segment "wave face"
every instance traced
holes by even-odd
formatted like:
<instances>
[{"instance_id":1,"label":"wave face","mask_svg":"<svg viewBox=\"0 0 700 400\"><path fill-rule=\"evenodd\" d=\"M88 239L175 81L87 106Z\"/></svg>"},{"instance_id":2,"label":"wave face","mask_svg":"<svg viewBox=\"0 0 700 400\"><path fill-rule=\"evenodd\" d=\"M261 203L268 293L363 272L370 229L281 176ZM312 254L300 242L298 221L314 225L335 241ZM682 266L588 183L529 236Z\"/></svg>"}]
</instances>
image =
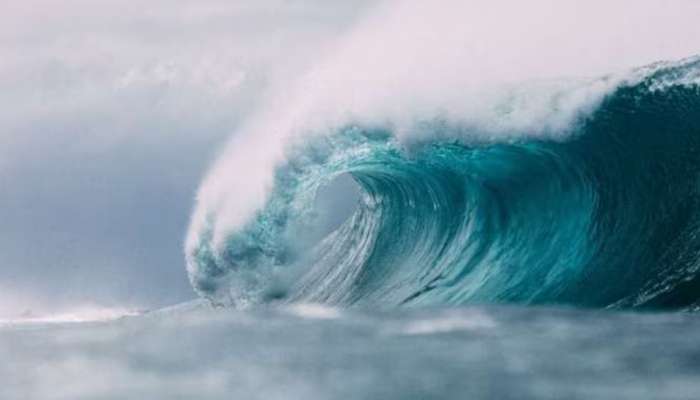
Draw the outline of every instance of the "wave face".
<instances>
[{"instance_id":1,"label":"wave face","mask_svg":"<svg viewBox=\"0 0 700 400\"><path fill-rule=\"evenodd\" d=\"M700 60L696 58L673 64L660 64L638 71L638 79L621 83L603 98L595 110L571 122L566 140L529 135L499 140L457 140L450 137L480 137L461 132L466 129L439 118L418 125L423 138L406 146L391 129L348 124L323 135L307 136L285 152L285 159L276 165L269 196L246 222L220 239L215 239L216 212L208 210L203 224L196 225L187 252L191 282L200 293L217 303L241 305L270 301L308 301L342 305L422 305L480 303L570 304L591 307L691 307L700 300L700 101ZM317 190L343 174L351 175L362 193L353 215L321 241L306 240L315 225L314 200Z\"/></svg>"}]
</instances>

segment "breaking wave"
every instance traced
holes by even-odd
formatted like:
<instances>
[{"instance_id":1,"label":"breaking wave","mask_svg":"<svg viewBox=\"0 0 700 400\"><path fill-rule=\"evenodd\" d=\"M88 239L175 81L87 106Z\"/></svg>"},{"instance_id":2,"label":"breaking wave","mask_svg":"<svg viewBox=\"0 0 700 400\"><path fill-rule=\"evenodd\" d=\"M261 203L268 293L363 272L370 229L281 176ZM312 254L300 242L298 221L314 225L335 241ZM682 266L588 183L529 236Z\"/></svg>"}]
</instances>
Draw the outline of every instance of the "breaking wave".
<instances>
[{"instance_id":1,"label":"breaking wave","mask_svg":"<svg viewBox=\"0 0 700 400\"><path fill-rule=\"evenodd\" d=\"M216 303L242 305L271 301L307 301L341 305L451 305L473 303L571 304L594 307L688 307L700 301L700 90L700 60L695 58L673 63L662 63L634 71L634 78L618 81L591 106L568 120L566 135L525 131L497 136L483 134L479 125L468 126L439 116L413 125L413 140L405 141L390 124L372 126L349 123L319 134L298 136L285 147L281 161L276 162L262 202L236 224L227 222L221 230L222 208L208 207L202 200L190 232L187 255L190 278L196 290ZM352 216L330 233L318 240L316 192L342 175L352 176L361 193ZM584 85L600 85L600 79Z\"/></svg>"}]
</instances>

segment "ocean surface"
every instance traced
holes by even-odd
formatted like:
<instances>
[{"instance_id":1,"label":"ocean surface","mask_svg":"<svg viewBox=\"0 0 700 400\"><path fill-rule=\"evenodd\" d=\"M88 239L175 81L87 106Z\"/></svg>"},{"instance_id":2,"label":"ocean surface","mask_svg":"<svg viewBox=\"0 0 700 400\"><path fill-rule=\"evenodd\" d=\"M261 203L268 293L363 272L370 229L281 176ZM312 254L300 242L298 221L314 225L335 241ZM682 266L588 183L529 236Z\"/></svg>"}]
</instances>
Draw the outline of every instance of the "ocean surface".
<instances>
[{"instance_id":1,"label":"ocean surface","mask_svg":"<svg viewBox=\"0 0 700 400\"><path fill-rule=\"evenodd\" d=\"M0 399L88 400L107 399L439 399L697 399L700 392L700 318L695 313L638 313L531 307L487 306L410 310L347 310L307 304L261 308L247 311L214 309L198 302L161 311L109 321L74 323L29 323L0 326Z\"/></svg>"}]
</instances>

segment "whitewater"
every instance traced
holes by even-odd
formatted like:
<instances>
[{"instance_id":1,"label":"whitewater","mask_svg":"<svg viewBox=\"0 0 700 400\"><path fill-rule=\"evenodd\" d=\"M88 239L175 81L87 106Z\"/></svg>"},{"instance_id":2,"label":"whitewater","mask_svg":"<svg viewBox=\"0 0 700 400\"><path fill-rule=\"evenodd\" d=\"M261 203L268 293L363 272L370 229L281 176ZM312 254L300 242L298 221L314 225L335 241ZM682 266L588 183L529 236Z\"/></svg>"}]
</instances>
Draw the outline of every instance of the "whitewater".
<instances>
[{"instance_id":1,"label":"whitewater","mask_svg":"<svg viewBox=\"0 0 700 400\"><path fill-rule=\"evenodd\" d=\"M184 246L185 268L198 300L164 309L86 321L16 321L0 324L0 355L17 363L0 365L0 399L236 398L247 399L468 398L521 399L695 399L700 390L700 152L700 6L694 1L587 2L537 0L516 3L501 1L379 1L301 75L266 92L214 160L197 193Z\"/></svg>"}]
</instances>

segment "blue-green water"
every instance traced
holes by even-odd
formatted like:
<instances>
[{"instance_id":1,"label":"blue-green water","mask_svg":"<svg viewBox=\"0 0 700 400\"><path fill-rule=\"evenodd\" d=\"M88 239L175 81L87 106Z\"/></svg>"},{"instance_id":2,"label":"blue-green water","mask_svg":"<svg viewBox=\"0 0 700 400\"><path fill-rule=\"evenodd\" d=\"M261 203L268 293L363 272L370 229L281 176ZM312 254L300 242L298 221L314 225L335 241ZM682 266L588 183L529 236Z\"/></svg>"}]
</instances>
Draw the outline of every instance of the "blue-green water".
<instances>
[{"instance_id":1,"label":"blue-green water","mask_svg":"<svg viewBox=\"0 0 700 400\"><path fill-rule=\"evenodd\" d=\"M473 128L439 117L417 124L421 139L407 145L399 141L392 129L351 125L297 142L288 149L286 158L275 167L273 183L265 204L252 214L247 223L227 232L224 242L214 243L212 229L219 223L216 211L210 211L188 252L191 280L199 293L218 303L240 305L254 303L307 301L342 306L354 305L388 307L486 303L559 304L591 307L676 309L696 306L700 297L700 227L699 196L700 162L700 86L696 85L700 61L691 58L680 62L660 64L637 71L637 79L624 81L611 90L593 110L571 121L564 136L516 134L500 136L506 139L474 140ZM361 189L356 211L338 229L318 241L301 240L314 230L314 201L316 190L343 174L349 174ZM504 119L510 111L504 106Z\"/></svg>"}]
</instances>

